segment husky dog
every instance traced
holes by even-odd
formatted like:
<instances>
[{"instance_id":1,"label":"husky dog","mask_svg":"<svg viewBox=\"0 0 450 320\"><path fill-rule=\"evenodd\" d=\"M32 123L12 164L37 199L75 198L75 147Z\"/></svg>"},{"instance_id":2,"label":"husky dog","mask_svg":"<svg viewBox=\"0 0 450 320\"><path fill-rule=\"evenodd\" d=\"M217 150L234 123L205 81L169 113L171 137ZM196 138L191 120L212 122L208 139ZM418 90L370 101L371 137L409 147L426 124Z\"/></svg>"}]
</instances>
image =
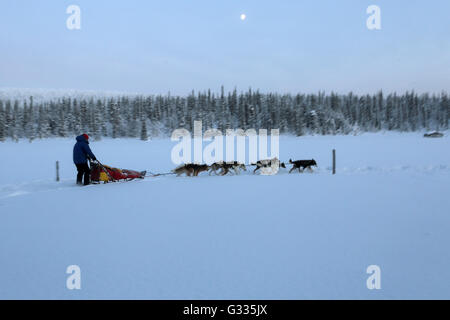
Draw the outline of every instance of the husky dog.
<instances>
[{"instance_id":1,"label":"husky dog","mask_svg":"<svg viewBox=\"0 0 450 320\"><path fill-rule=\"evenodd\" d=\"M184 172L186 175L187 176L191 176L193 173L193 168L191 164L183 164L171 171L177 175L177 177L183 174Z\"/></svg>"},{"instance_id":2,"label":"husky dog","mask_svg":"<svg viewBox=\"0 0 450 320\"><path fill-rule=\"evenodd\" d=\"M247 171L246 168L245 164L237 162L238 161L234 161L232 164L232 167L236 174L236 175L240 174L240 170Z\"/></svg>"},{"instance_id":3,"label":"husky dog","mask_svg":"<svg viewBox=\"0 0 450 320\"><path fill-rule=\"evenodd\" d=\"M240 169L246 171L246 166L243 164L236 161L232 161L234 162L225 162L227 163L221 162L214 163L210 166L210 170L209 175L210 173L210 176L213 171L217 176L217 170L221 169L220 175L225 175L230 172L230 169L233 169L236 175L240 173Z\"/></svg>"},{"instance_id":4,"label":"husky dog","mask_svg":"<svg viewBox=\"0 0 450 320\"><path fill-rule=\"evenodd\" d=\"M312 166L316 166L317 168L317 164L315 160L314 159L310 160L302 160L292 161L290 158L289 163L293 165L289 172L290 174L293 170L298 169L300 173L301 172L302 172L306 169L312 171Z\"/></svg>"},{"instance_id":5,"label":"husky dog","mask_svg":"<svg viewBox=\"0 0 450 320\"><path fill-rule=\"evenodd\" d=\"M209 168L209 166L205 164L201 165L197 164L183 164L173 170L173 173L177 174L177 176L179 176L184 173L188 176L198 176L199 173L203 171L207 171Z\"/></svg>"},{"instance_id":6,"label":"husky dog","mask_svg":"<svg viewBox=\"0 0 450 320\"><path fill-rule=\"evenodd\" d=\"M255 166L257 166L256 167L253 172L254 173L262 168L274 168L272 167L279 168L286 168L285 164L275 157L276 158L270 159L260 160L255 163L256 164L250 164Z\"/></svg>"},{"instance_id":7,"label":"husky dog","mask_svg":"<svg viewBox=\"0 0 450 320\"><path fill-rule=\"evenodd\" d=\"M196 164L192 165L194 166L194 176L198 176L199 173L204 171L208 171L209 170L209 166L205 164L200 165Z\"/></svg>"},{"instance_id":8,"label":"husky dog","mask_svg":"<svg viewBox=\"0 0 450 320\"><path fill-rule=\"evenodd\" d=\"M222 175L226 175L229 171L231 169L233 169L235 174L237 175L240 174L240 170L242 170L246 171L246 167L245 164L240 163L236 161L232 161L234 162L228 162L223 165Z\"/></svg>"},{"instance_id":9,"label":"husky dog","mask_svg":"<svg viewBox=\"0 0 450 320\"><path fill-rule=\"evenodd\" d=\"M213 174L211 173L214 172L216 176L217 174L217 170L222 169L223 165L223 162L218 162L211 164L209 168L210 168L209 175Z\"/></svg>"}]
</instances>

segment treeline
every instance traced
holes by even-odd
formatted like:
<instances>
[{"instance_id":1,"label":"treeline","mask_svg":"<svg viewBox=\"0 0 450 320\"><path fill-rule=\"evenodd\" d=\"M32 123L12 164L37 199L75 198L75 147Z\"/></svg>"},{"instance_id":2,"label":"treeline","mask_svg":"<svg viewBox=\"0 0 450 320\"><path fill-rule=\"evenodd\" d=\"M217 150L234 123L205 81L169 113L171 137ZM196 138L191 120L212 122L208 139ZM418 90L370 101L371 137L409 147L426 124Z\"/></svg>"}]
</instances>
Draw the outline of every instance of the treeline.
<instances>
[{"instance_id":1,"label":"treeline","mask_svg":"<svg viewBox=\"0 0 450 320\"><path fill-rule=\"evenodd\" d=\"M26 138L30 140L54 137L71 137L83 133L87 133L97 139L104 137L131 137L145 140L152 137L169 137L174 129L185 128L192 132L194 120L202 120L204 129L215 128L224 132L228 129L279 129L281 134L305 135L314 134L347 134L355 132L374 132L383 130L396 131L443 130L449 129L450 107L448 93L419 95L413 92L398 95L393 93L386 96L381 92L373 95L337 94L333 93L301 94L296 95L271 93L264 94L257 91L238 92L235 90L226 94L222 88L221 93L215 94L210 91L197 93L193 92L187 96L158 95L154 96L123 96L112 98L84 98L80 99L67 97L34 103L32 97L24 101L9 99L0 99L0 140Z\"/></svg>"}]
</instances>

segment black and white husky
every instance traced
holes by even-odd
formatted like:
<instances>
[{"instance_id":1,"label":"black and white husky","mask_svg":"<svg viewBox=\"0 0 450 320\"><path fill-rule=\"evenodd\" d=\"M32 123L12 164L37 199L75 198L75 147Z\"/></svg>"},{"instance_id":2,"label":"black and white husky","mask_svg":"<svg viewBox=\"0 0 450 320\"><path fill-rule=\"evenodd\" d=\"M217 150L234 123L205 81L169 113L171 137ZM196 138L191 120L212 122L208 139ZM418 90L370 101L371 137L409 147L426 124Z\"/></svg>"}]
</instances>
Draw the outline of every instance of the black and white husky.
<instances>
[{"instance_id":1,"label":"black and white husky","mask_svg":"<svg viewBox=\"0 0 450 320\"><path fill-rule=\"evenodd\" d=\"M252 165L257 167L253 170L253 173L255 173L259 170L263 168L264 169L269 169L273 170L277 172L279 168L286 168L285 164L275 157L276 158L270 159L260 160L253 164Z\"/></svg>"}]
</instances>

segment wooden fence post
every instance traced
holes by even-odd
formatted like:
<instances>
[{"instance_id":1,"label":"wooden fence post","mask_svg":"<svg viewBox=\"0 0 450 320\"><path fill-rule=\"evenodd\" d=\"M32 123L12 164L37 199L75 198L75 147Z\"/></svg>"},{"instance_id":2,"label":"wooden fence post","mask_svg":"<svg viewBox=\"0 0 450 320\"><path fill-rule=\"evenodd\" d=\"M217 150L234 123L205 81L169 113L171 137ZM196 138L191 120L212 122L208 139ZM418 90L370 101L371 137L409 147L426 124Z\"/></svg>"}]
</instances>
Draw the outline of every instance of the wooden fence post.
<instances>
[{"instance_id":1,"label":"wooden fence post","mask_svg":"<svg viewBox=\"0 0 450 320\"><path fill-rule=\"evenodd\" d=\"M58 182L60 181L59 172L59 161L56 161L56 181Z\"/></svg>"},{"instance_id":2,"label":"wooden fence post","mask_svg":"<svg viewBox=\"0 0 450 320\"><path fill-rule=\"evenodd\" d=\"M332 154L332 173L333 175L336 174L336 151L337 150L333 149Z\"/></svg>"}]
</instances>

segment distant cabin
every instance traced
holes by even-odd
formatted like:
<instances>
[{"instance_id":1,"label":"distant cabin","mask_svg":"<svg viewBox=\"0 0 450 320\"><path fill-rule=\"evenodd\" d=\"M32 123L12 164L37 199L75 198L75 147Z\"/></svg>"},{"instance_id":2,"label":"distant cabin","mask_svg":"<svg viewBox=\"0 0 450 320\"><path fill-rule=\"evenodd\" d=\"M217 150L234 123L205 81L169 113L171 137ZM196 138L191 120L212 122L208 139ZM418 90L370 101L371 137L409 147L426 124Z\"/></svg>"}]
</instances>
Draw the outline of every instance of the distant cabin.
<instances>
[{"instance_id":1,"label":"distant cabin","mask_svg":"<svg viewBox=\"0 0 450 320\"><path fill-rule=\"evenodd\" d=\"M436 131L435 132L425 133L424 136L426 138L440 138L444 136L444 134Z\"/></svg>"}]
</instances>

